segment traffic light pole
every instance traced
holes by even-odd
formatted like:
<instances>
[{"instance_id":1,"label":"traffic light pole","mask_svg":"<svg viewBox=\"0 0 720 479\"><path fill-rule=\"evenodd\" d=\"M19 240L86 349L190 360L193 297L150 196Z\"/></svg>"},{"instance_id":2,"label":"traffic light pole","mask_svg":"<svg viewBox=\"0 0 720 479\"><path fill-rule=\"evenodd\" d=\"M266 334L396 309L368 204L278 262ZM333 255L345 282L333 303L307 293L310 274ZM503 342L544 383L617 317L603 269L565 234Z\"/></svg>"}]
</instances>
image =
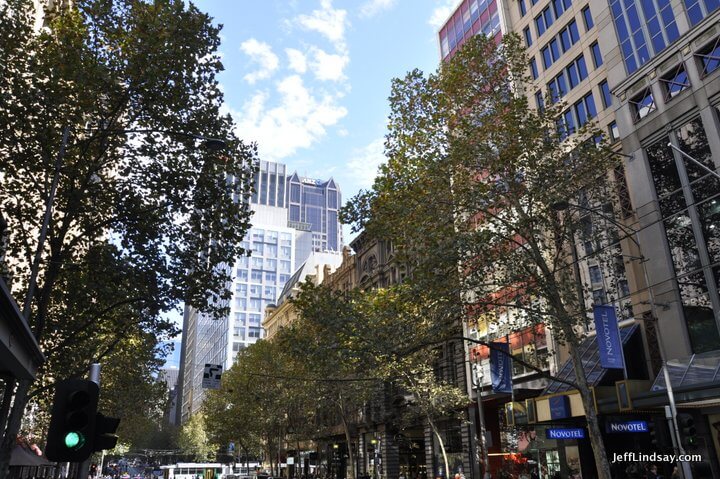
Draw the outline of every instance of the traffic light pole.
<instances>
[{"instance_id":1,"label":"traffic light pole","mask_svg":"<svg viewBox=\"0 0 720 479\"><path fill-rule=\"evenodd\" d=\"M91 460L92 456L79 464L76 473L75 479L88 479ZM100 373L101 365L98 363L92 363L90 370L90 375L89 379L93 382L100 386Z\"/></svg>"}]
</instances>

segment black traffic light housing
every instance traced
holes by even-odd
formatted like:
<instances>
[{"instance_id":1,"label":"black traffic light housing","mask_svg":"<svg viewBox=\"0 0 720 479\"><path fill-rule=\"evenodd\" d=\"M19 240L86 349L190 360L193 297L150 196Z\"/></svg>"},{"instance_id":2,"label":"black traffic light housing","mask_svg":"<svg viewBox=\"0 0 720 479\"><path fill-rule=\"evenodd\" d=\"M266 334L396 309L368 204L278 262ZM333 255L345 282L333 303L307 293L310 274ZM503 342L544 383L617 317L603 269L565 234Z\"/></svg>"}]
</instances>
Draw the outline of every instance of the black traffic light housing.
<instances>
[{"instance_id":1,"label":"black traffic light housing","mask_svg":"<svg viewBox=\"0 0 720 479\"><path fill-rule=\"evenodd\" d=\"M655 420L651 418L647 423L648 425L648 430L650 441L651 446L655 449L659 446L658 436L658 432L656 427Z\"/></svg>"},{"instance_id":2,"label":"black traffic light housing","mask_svg":"<svg viewBox=\"0 0 720 479\"><path fill-rule=\"evenodd\" d=\"M680 431L683 446L687 449L695 448L698 444L697 433L692 415L688 414L678 414L677 417L678 427Z\"/></svg>"},{"instance_id":3,"label":"black traffic light housing","mask_svg":"<svg viewBox=\"0 0 720 479\"><path fill-rule=\"evenodd\" d=\"M118 440L118 436L114 434L119 426L120 420L119 418L106 417L101 413L97 413L95 424L95 432L93 442L93 451L99 451L113 449L116 445Z\"/></svg>"},{"instance_id":4,"label":"black traffic light housing","mask_svg":"<svg viewBox=\"0 0 720 479\"><path fill-rule=\"evenodd\" d=\"M72 379L57 382L48 435L47 444L45 452L48 459L58 462L81 462L87 459L94 451L93 447L99 391L99 386L94 382L89 380Z\"/></svg>"}]
</instances>

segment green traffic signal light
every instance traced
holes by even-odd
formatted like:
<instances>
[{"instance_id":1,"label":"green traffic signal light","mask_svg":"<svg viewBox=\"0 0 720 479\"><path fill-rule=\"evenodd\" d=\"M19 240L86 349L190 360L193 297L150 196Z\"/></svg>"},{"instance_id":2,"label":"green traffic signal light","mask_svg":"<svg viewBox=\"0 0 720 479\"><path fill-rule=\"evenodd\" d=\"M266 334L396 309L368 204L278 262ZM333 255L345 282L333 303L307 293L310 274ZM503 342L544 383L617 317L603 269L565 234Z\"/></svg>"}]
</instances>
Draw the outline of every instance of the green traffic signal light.
<instances>
[{"instance_id":1,"label":"green traffic signal light","mask_svg":"<svg viewBox=\"0 0 720 479\"><path fill-rule=\"evenodd\" d=\"M82 435L78 433L73 431L74 432L68 432L65 436L64 441L66 448L74 449L80 447L84 444L84 439Z\"/></svg>"}]
</instances>

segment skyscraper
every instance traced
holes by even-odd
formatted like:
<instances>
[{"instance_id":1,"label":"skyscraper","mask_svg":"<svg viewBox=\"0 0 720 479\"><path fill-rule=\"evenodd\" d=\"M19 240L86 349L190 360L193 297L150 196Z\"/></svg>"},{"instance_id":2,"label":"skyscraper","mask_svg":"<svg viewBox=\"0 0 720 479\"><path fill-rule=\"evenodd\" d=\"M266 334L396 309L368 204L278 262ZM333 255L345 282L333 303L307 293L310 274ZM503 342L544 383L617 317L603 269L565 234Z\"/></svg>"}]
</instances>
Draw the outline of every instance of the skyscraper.
<instances>
[{"instance_id":1,"label":"skyscraper","mask_svg":"<svg viewBox=\"0 0 720 479\"><path fill-rule=\"evenodd\" d=\"M255 180L255 190L250 200L250 207L253 212L250 229L242 245L251 255L239 258L230 270L232 278L229 316L223 320L212 320L186 307L184 322L181 367L182 407L178 408L183 421L200 407L204 394L201 384L205 364L222 364L226 370L232 365L239 351L265 336L262 324L265 308L276 301L283 287L297 268L301 266L313 251L338 250L342 247L341 225L338 220L338 210L341 200L340 190L332 178L326 181L298 177L297 173L287 176L285 164L260 161Z\"/></svg>"}]
</instances>

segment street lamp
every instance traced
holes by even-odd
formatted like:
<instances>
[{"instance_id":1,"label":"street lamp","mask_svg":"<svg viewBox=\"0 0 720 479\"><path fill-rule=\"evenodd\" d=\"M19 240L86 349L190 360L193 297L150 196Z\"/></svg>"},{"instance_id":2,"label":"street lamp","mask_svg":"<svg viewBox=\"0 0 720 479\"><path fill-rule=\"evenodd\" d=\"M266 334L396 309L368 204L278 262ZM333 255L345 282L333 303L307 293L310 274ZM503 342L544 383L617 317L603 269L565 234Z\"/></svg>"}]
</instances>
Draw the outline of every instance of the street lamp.
<instances>
[{"instance_id":1,"label":"street lamp","mask_svg":"<svg viewBox=\"0 0 720 479\"><path fill-rule=\"evenodd\" d=\"M479 427L480 431L479 443L481 450L483 466L483 479L489 479L491 476L489 470L489 460L486 437L486 431L482 401L482 385L484 377L482 370L482 366L478 360L472 364L473 372L471 376L471 381L476 390L477 407L479 418Z\"/></svg>"},{"instance_id":2,"label":"street lamp","mask_svg":"<svg viewBox=\"0 0 720 479\"><path fill-rule=\"evenodd\" d=\"M23 318L29 322L32 301L37 285L37 278L40 262L50 220L60 175L70 133L72 129L70 126L64 126L61 144L56 157L50 190L46 201L43 221L38 240L38 245L31 265L29 282L23 308ZM227 142L222 139L187 133L168 130L138 129L131 129L121 130L102 130L108 134L119 135L135 133L158 133L176 136L182 136L202 140L202 146L212 151L220 151L228 147ZM86 128L85 131L101 131L96 128Z\"/></svg>"},{"instance_id":3,"label":"street lamp","mask_svg":"<svg viewBox=\"0 0 720 479\"><path fill-rule=\"evenodd\" d=\"M667 146L668 146L679 153L683 156L690 160L695 164L709 173L713 175L718 178L720 178L720 174L717 172L711 169L698 160L688 154L681 149L676 146L670 141Z\"/></svg>"}]
</instances>

